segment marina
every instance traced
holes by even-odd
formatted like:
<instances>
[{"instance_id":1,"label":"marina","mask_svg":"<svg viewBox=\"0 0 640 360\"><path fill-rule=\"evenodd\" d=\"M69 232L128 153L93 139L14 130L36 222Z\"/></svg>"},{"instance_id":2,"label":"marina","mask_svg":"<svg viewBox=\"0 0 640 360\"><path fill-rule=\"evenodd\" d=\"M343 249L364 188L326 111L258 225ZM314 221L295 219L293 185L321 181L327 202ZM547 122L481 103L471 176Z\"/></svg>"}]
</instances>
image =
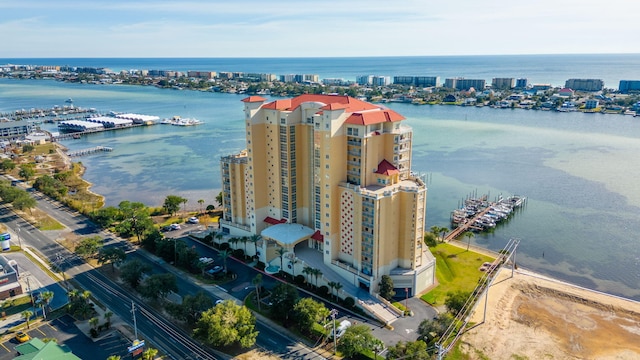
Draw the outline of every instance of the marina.
<instances>
[{"instance_id":1,"label":"marina","mask_svg":"<svg viewBox=\"0 0 640 360\"><path fill-rule=\"evenodd\" d=\"M77 150L67 152L67 156L71 157L75 157L89 155L101 152L109 152L113 151L113 148L102 146L98 146L90 148Z\"/></svg>"},{"instance_id":2,"label":"marina","mask_svg":"<svg viewBox=\"0 0 640 360\"><path fill-rule=\"evenodd\" d=\"M526 202L526 197L515 195L504 198L501 195L496 201L492 202L488 201L488 195L483 195L479 198L473 197L468 198L463 201L463 206L455 210L451 214L451 223L453 230L445 236L445 241L453 240L467 231L473 231L477 232L486 231L495 228L497 224L511 216L515 210L521 208Z\"/></svg>"}]
</instances>

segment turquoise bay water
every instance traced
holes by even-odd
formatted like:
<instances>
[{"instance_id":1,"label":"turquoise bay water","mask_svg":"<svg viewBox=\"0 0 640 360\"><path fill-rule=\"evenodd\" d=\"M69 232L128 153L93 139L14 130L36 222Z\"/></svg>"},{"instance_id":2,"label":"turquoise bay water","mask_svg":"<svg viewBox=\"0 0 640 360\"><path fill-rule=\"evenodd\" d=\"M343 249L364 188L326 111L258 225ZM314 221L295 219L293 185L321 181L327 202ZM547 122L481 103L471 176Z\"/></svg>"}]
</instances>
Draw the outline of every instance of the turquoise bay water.
<instances>
[{"instance_id":1,"label":"turquoise bay water","mask_svg":"<svg viewBox=\"0 0 640 360\"><path fill-rule=\"evenodd\" d=\"M415 106L407 104L388 104L392 108L405 116L414 133L413 170L427 174L429 188L427 212L427 228L433 225L448 226L450 213L466 195L488 193L492 199L499 195L522 194L529 198L526 208L490 234L477 235L473 242L497 251L511 238L521 239L518 257L521 266L584 286L640 300L640 249L638 245L640 230L640 168L637 156L640 152L640 119L626 116L443 106ZM95 184L93 190L106 196L108 204L116 205L123 200L139 201L158 206L169 193L188 197L188 206L197 207L198 198L211 204L220 187L219 157L242 149L244 145L241 96L197 92L165 90L147 87L79 85L48 81L23 81L0 79L0 112L24 108L63 105L64 100L71 97L77 106L156 115L163 117L177 115L201 119L206 123L196 127L180 127L161 125L103 133L63 142L72 150L100 145L114 147L114 152L79 158L87 167L86 178Z\"/></svg>"}]
</instances>

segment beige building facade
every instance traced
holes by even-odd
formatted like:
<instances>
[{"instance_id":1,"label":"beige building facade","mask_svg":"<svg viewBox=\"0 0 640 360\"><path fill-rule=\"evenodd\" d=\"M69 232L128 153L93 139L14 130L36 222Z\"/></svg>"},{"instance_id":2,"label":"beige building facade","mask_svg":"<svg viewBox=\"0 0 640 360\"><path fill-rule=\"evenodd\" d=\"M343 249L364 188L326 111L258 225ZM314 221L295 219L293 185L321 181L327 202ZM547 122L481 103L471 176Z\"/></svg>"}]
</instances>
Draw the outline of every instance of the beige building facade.
<instances>
[{"instance_id":1,"label":"beige building facade","mask_svg":"<svg viewBox=\"0 0 640 360\"><path fill-rule=\"evenodd\" d=\"M427 189L423 180L411 172L412 129L403 124L404 117L394 111L352 97L332 95L303 95L290 99L270 101L254 95L243 100L247 147L243 152L221 158L222 185L224 216L221 222L221 231L239 237L260 234L263 239L255 254L268 265L282 264L281 252L286 252L289 259L294 259L296 247L308 247L322 253L323 263L342 276L344 280L375 294L382 275L391 275L396 288L415 296L434 284L435 276L435 260L423 242ZM294 261L293 267L283 266L285 271L299 275Z\"/></svg>"}]
</instances>

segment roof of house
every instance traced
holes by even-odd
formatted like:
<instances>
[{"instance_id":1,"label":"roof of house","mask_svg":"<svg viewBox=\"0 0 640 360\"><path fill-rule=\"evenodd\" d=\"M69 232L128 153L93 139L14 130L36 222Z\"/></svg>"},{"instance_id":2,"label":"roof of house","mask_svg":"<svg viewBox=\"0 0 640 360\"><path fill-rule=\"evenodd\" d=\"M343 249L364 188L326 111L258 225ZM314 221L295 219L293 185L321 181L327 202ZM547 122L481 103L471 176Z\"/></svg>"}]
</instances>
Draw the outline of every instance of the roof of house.
<instances>
[{"instance_id":1,"label":"roof of house","mask_svg":"<svg viewBox=\"0 0 640 360\"><path fill-rule=\"evenodd\" d=\"M382 160L379 164L376 173L379 174L387 175L387 176L395 174L399 174L399 170L392 164L386 160Z\"/></svg>"},{"instance_id":2,"label":"roof of house","mask_svg":"<svg viewBox=\"0 0 640 360\"><path fill-rule=\"evenodd\" d=\"M250 96L241 100L242 102L246 102L250 103L255 102L263 102L267 100L268 99L258 96Z\"/></svg>"},{"instance_id":3,"label":"roof of house","mask_svg":"<svg viewBox=\"0 0 640 360\"><path fill-rule=\"evenodd\" d=\"M343 110L351 115L347 118L346 122L351 124L366 125L391 121L395 121L404 120L405 118L393 110L383 108L373 104L347 96L333 95L304 94L290 99L275 100L264 105L262 108L276 110L293 111L303 103L314 102L326 104L319 109L323 111Z\"/></svg>"},{"instance_id":4,"label":"roof of house","mask_svg":"<svg viewBox=\"0 0 640 360\"><path fill-rule=\"evenodd\" d=\"M23 344L16 346L15 348L21 355L13 359L16 360L81 360L80 358L73 354L70 348L65 345L59 345L53 341L45 343L41 340L37 338L34 338Z\"/></svg>"}]
</instances>

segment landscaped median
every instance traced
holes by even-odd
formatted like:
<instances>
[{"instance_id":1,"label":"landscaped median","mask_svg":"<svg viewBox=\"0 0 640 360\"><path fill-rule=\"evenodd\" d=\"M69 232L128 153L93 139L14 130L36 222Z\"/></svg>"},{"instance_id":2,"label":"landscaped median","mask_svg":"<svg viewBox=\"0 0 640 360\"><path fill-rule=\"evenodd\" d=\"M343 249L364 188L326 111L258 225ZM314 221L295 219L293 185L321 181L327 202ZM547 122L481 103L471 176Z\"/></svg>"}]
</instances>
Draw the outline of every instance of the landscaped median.
<instances>
[{"instance_id":1,"label":"landscaped median","mask_svg":"<svg viewBox=\"0 0 640 360\"><path fill-rule=\"evenodd\" d=\"M439 243L434 247L429 248L436 259L436 276L438 285L420 298L434 306L438 307L443 306L448 294L452 294L460 292L469 293L477 286L479 279L483 276L483 272L479 270L484 262L493 262L494 258L458 247L447 243Z\"/></svg>"}]
</instances>

